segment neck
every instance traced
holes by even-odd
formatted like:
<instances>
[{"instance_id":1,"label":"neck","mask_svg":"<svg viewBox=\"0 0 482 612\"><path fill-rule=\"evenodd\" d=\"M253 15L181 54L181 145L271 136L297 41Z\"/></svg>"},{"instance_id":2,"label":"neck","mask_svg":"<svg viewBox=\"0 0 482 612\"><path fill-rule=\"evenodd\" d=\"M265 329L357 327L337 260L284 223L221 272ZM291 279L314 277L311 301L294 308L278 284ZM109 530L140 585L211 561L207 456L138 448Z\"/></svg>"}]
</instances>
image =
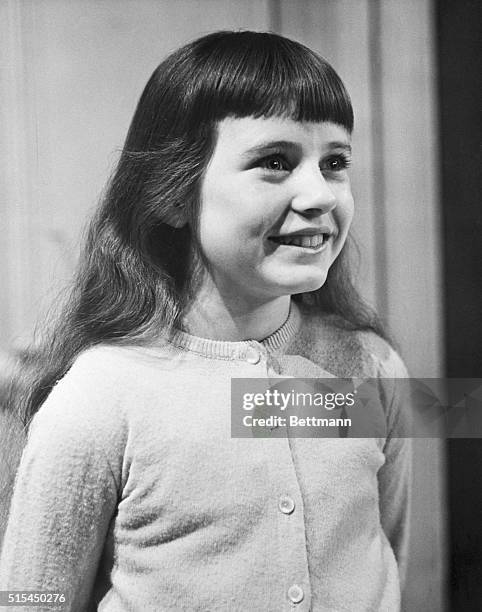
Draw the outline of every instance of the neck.
<instances>
[{"instance_id":1,"label":"neck","mask_svg":"<svg viewBox=\"0 0 482 612\"><path fill-rule=\"evenodd\" d=\"M214 340L234 341L253 340L263 340L283 325L288 318L290 306L290 296L282 296L268 301L256 303L233 296L223 296L213 287L205 286L200 291L186 313L184 321L184 326L187 332L193 335Z\"/></svg>"}]
</instances>

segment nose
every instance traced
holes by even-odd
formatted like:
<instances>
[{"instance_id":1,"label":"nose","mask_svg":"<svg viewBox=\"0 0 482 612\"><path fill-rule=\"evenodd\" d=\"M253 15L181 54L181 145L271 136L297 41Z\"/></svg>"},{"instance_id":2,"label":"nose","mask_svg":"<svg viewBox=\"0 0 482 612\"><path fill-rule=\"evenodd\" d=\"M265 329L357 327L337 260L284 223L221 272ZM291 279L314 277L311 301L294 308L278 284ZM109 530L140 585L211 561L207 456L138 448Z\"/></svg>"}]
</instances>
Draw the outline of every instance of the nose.
<instances>
[{"instance_id":1,"label":"nose","mask_svg":"<svg viewBox=\"0 0 482 612\"><path fill-rule=\"evenodd\" d=\"M296 190L291 202L291 206L293 210L303 215L316 216L325 214L333 209L337 204L337 199L330 185L326 180L318 166L307 169L303 172L299 174Z\"/></svg>"}]
</instances>

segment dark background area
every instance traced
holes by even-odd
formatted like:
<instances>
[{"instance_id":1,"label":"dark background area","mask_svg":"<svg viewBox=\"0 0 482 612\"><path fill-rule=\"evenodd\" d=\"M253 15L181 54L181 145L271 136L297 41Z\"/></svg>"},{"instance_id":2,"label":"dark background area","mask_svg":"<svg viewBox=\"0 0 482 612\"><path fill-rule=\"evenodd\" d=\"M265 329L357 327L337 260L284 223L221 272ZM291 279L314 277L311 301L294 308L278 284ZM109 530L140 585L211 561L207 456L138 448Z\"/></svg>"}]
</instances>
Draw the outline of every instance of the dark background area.
<instances>
[{"instance_id":1,"label":"dark background area","mask_svg":"<svg viewBox=\"0 0 482 612\"><path fill-rule=\"evenodd\" d=\"M439 0L436 4L440 103L441 167L441 182L444 228L445 308L447 376L461 378L482 378L482 235L481 170L482 166L480 136L480 93L481 88L480 35L482 20L481 2L477 0ZM450 610L454 612L482 611L482 440L476 439L448 440L448 469Z\"/></svg>"}]
</instances>

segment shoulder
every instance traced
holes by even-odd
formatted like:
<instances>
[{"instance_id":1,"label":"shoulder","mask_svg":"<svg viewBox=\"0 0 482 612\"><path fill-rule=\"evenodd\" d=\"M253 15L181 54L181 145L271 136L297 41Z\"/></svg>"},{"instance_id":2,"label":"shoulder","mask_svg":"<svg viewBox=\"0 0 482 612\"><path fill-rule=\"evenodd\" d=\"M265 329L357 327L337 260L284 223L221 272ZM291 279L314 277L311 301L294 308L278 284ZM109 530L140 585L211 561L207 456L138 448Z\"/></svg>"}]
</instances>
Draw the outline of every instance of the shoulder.
<instances>
[{"instance_id":1,"label":"shoulder","mask_svg":"<svg viewBox=\"0 0 482 612\"><path fill-rule=\"evenodd\" d=\"M109 398L113 400L121 393L123 386L127 384L126 375L131 369L124 350L113 347L101 345L86 350L79 354L64 376L57 381L42 408L46 406L52 409L59 404L64 405L74 403L87 406L98 401L104 401ZM111 402L107 401L106 409Z\"/></svg>"},{"instance_id":2,"label":"shoulder","mask_svg":"<svg viewBox=\"0 0 482 612\"><path fill-rule=\"evenodd\" d=\"M65 461L70 456L80 463L107 462L113 473L119 475L129 432L129 424L123 400L124 390L129 384L127 373L129 369L129 361L124 351L102 346L90 349L80 354L66 374L58 381L31 421L28 432L29 444L31 448L50 448L49 454L55 453L62 455Z\"/></svg>"},{"instance_id":3,"label":"shoulder","mask_svg":"<svg viewBox=\"0 0 482 612\"><path fill-rule=\"evenodd\" d=\"M78 356L64 377L59 381L58 385L62 386L76 387L91 399L106 401L110 404L118 398L123 398L131 394L142 395L144 389L148 389L151 384L158 383L159 379L171 365L172 357L169 352L169 346L152 349L138 345L114 345L102 344L85 350Z\"/></svg>"},{"instance_id":4,"label":"shoulder","mask_svg":"<svg viewBox=\"0 0 482 612\"><path fill-rule=\"evenodd\" d=\"M301 312L301 325L295 341L298 349L304 351L306 357L316 362L335 375L343 377L347 376L400 378L409 376L402 360L396 351L388 342L372 331L364 331L351 329L339 316L312 312L304 308Z\"/></svg>"},{"instance_id":5,"label":"shoulder","mask_svg":"<svg viewBox=\"0 0 482 612\"><path fill-rule=\"evenodd\" d=\"M67 375L70 379L93 379L103 383L112 382L117 385L128 379L135 378L141 371L144 375L154 368L154 361L148 348L136 345L118 345L100 344L82 352L74 362ZM157 351L155 360L158 367L161 353Z\"/></svg>"},{"instance_id":6,"label":"shoulder","mask_svg":"<svg viewBox=\"0 0 482 612\"><path fill-rule=\"evenodd\" d=\"M82 419L84 429L90 427L96 431L117 430L128 425L136 413L136 405L142 403L143 399L158 393L159 387L166 379L166 371L173 365L169 349L158 348L154 350L136 345L112 345L102 344L83 351L75 360L69 370L55 385L39 411L46 420L48 414L51 419L59 417L64 421Z\"/></svg>"},{"instance_id":7,"label":"shoulder","mask_svg":"<svg viewBox=\"0 0 482 612\"><path fill-rule=\"evenodd\" d=\"M153 403L149 399L159 396L159 380L166 380L163 365L165 358L163 350L150 351L136 346L99 345L84 351L76 359L66 374L57 382L29 425L27 445L31 453L49 460L51 464L60 461L67 466L81 466L94 465L106 467L114 477L119 488L127 476L129 463L126 459L129 440L134 432L142 432L147 424L145 417Z\"/></svg>"},{"instance_id":8,"label":"shoulder","mask_svg":"<svg viewBox=\"0 0 482 612\"><path fill-rule=\"evenodd\" d=\"M82 406L86 417L100 416L99 406L102 406L102 413L107 413L111 410L118 410L122 400L135 386L139 387L143 384L148 384L149 379L156 370L153 361L143 350L133 346L119 346L103 344L88 349L79 354L65 375L56 383L47 399L46 405L52 410L59 405L65 406L73 403Z\"/></svg>"},{"instance_id":9,"label":"shoulder","mask_svg":"<svg viewBox=\"0 0 482 612\"><path fill-rule=\"evenodd\" d=\"M398 352L385 340L370 330L362 332L356 332L360 342L372 361L378 377L393 378L408 378L409 376L406 366Z\"/></svg>"}]
</instances>

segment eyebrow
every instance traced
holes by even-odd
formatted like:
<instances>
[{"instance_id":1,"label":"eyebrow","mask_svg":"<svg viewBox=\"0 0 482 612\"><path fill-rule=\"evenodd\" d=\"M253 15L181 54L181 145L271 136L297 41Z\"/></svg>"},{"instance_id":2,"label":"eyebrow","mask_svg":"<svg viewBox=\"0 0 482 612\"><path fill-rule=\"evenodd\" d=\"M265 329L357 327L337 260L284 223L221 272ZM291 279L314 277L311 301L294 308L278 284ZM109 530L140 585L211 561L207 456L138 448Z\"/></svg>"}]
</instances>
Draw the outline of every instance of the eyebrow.
<instances>
[{"instance_id":1,"label":"eyebrow","mask_svg":"<svg viewBox=\"0 0 482 612\"><path fill-rule=\"evenodd\" d=\"M242 154L243 157L250 157L258 155L270 150L275 149L299 149L300 145L291 141L282 140L278 141L268 141L262 142L255 146L246 150Z\"/></svg>"},{"instance_id":2,"label":"eyebrow","mask_svg":"<svg viewBox=\"0 0 482 612\"><path fill-rule=\"evenodd\" d=\"M328 143L328 147L331 148L341 149L349 153L352 153L352 148L350 144L346 142L342 141L333 141Z\"/></svg>"},{"instance_id":3,"label":"eyebrow","mask_svg":"<svg viewBox=\"0 0 482 612\"><path fill-rule=\"evenodd\" d=\"M298 143L284 140L278 141L268 141L262 142L255 146L246 150L242 153L242 157L250 158L274 149L279 149L298 150L302 147ZM349 153L352 153L352 148L349 143L342 141L332 141L327 144L328 149L341 149Z\"/></svg>"}]
</instances>

